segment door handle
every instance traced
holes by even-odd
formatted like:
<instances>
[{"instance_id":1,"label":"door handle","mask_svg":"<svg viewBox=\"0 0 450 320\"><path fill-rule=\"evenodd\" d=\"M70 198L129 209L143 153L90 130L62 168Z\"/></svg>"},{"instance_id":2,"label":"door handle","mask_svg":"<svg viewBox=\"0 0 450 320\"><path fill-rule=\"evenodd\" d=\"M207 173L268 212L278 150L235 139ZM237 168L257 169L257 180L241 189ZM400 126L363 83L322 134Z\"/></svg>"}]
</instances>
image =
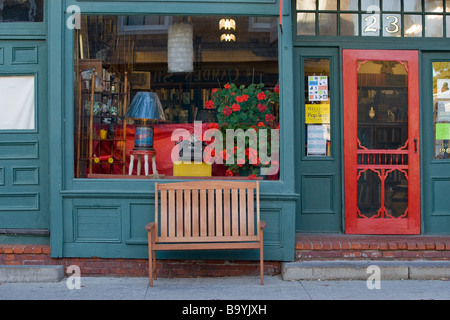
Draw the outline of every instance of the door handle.
<instances>
[{"instance_id":1,"label":"door handle","mask_svg":"<svg viewBox=\"0 0 450 320\"><path fill-rule=\"evenodd\" d=\"M417 144L418 140L416 139L414 139L414 152L417 153Z\"/></svg>"}]
</instances>

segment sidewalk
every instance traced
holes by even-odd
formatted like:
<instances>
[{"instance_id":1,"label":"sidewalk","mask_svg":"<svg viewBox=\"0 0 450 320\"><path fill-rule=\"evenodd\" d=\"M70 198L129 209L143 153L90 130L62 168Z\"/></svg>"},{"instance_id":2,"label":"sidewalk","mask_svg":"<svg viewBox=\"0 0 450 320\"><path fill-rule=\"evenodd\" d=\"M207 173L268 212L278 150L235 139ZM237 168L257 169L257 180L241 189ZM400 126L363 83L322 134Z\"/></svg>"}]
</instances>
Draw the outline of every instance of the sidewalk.
<instances>
[{"instance_id":1,"label":"sidewalk","mask_svg":"<svg viewBox=\"0 0 450 320\"><path fill-rule=\"evenodd\" d=\"M66 278L56 283L0 283L0 300L189 300L230 300L234 301L253 300L258 303L264 300L450 300L450 283L447 279L437 280L381 280L379 289L369 289L365 280L321 281L317 280L311 281L298 280L290 281L283 280L279 274L275 276L265 276L265 286L260 286L258 277L195 278L177 279L160 279L156 280L153 288L148 287L148 278L119 278L97 277L80 277L80 289L69 289L67 284L72 285L76 284L73 278Z\"/></svg>"}]
</instances>

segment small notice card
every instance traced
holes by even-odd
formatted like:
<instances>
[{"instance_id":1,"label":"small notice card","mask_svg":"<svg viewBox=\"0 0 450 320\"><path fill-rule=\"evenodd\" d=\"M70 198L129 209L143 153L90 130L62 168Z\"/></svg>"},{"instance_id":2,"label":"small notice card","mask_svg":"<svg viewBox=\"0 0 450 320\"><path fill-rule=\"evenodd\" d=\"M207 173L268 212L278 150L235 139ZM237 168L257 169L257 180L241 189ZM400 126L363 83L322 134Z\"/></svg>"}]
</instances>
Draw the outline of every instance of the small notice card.
<instances>
[{"instance_id":1,"label":"small notice card","mask_svg":"<svg viewBox=\"0 0 450 320\"><path fill-rule=\"evenodd\" d=\"M327 101L328 99L328 77L326 76L309 76L308 79L308 85L309 101Z\"/></svg>"}]
</instances>

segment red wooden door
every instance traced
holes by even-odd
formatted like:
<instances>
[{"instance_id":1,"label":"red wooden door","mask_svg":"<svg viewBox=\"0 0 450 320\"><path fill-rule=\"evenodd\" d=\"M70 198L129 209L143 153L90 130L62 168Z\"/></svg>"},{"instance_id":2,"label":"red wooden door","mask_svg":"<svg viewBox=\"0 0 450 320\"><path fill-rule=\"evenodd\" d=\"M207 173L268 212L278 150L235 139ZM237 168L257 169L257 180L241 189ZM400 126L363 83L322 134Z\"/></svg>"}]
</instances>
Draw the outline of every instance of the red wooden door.
<instances>
[{"instance_id":1,"label":"red wooden door","mask_svg":"<svg viewBox=\"0 0 450 320\"><path fill-rule=\"evenodd\" d=\"M343 50L344 149L345 175L345 231L349 234L420 234L420 144L418 64L418 52L402 50Z\"/></svg>"}]
</instances>

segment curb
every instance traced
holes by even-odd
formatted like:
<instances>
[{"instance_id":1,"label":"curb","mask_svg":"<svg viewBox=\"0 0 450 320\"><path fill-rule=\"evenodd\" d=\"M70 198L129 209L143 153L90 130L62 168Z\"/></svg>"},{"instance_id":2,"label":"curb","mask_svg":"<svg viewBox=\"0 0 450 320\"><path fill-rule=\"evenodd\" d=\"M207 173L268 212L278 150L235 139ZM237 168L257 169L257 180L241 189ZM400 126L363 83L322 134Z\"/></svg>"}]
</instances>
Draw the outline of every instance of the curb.
<instances>
[{"instance_id":1,"label":"curb","mask_svg":"<svg viewBox=\"0 0 450 320\"><path fill-rule=\"evenodd\" d=\"M32 265L22 265L14 266L0 265L0 283L36 283L53 282L57 282L61 281L64 277L64 267L61 265L38 265L40 266Z\"/></svg>"},{"instance_id":2,"label":"curb","mask_svg":"<svg viewBox=\"0 0 450 320\"><path fill-rule=\"evenodd\" d=\"M282 276L283 280L291 281L300 280L366 280L374 273L376 269L368 269L368 267L373 266L379 267L381 280L437 280L445 278L450 279L450 261L296 261L294 262L283 263L282 268Z\"/></svg>"}]
</instances>

